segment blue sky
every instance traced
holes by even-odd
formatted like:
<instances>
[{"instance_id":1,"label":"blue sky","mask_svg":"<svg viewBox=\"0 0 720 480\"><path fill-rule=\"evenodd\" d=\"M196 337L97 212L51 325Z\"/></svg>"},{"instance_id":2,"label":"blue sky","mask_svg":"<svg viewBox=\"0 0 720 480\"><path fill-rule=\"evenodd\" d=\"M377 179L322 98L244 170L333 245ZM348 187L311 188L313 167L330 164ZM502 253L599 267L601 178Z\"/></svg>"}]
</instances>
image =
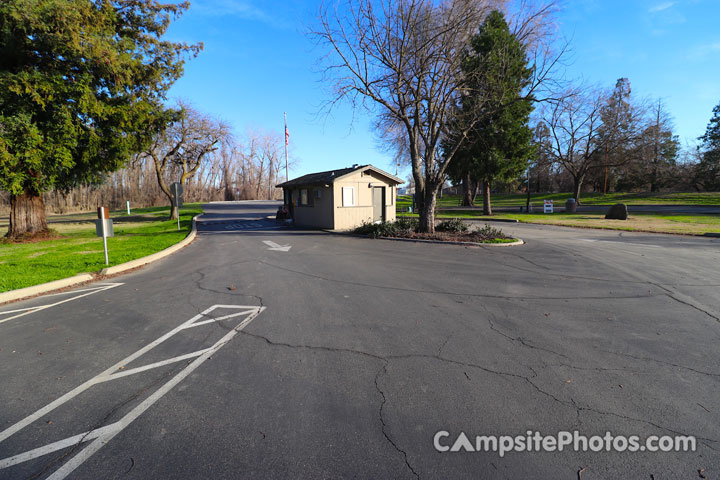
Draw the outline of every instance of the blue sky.
<instances>
[{"instance_id":1,"label":"blue sky","mask_svg":"<svg viewBox=\"0 0 720 480\"><path fill-rule=\"evenodd\" d=\"M170 97L187 100L197 109L228 121L240 139L247 129L260 129L281 134L283 129L283 112L287 112L292 156L299 162L291 176L352 165L370 163L394 173L393 157L380 148L372 129L373 116L363 111L352 111L346 104L334 109L330 116L318 113L330 95L318 72L318 58L322 53L304 32L314 20L318 2L295 0L272 1L240 0L193 0L190 9L170 27L167 38L177 41L204 42L205 50L187 63L184 77L171 88ZM662 99L674 120L675 130L684 144L703 134L713 108L720 100L720 0L567 0L557 17L560 33L572 41L566 76L611 88L619 77L629 77L635 96Z\"/></svg>"}]
</instances>

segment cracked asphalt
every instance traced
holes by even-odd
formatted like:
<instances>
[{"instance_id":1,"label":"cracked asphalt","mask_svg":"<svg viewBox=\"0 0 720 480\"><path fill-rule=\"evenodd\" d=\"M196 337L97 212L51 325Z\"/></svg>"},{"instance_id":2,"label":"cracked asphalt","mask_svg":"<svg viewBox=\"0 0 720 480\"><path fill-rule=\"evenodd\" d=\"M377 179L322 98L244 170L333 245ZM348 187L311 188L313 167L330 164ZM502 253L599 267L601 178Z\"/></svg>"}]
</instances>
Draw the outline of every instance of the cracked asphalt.
<instances>
[{"instance_id":1,"label":"cracked asphalt","mask_svg":"<svg viewBox=\"0 0 720 480\"><path fill-rule=\"evenodd\" d=\"M134 272L104 280L123 285L0 324L0 432L213 305L266 306L252 322L69 475L72 479L325 478L577 478L582 467L582 479L720 478L720 256L720 239L512 224L494 224L528 243L519 247L470 247L386 241L278 227L265 219L277 206L269 202L207 204L196 241L176 254ZM187 359L95 386L0 443L0 460L116 422L194 360ZM437 452L432 443L436 431L449 431L448 445L462 432L472 439L478 435L523 435L529 430L549 434L576 430L583 435L693 435L698 439L696 452L509 452L502 458L491 452ZM238 324L232 319L187 329L152 350L133 368L207 348ZM0 470L1 479L47 478L88 444L82 442ZM49 303L48 296L0 307L1 312ZM263 240L293 247L287 252L269 250Z\"/></svg>"}]
</instances>

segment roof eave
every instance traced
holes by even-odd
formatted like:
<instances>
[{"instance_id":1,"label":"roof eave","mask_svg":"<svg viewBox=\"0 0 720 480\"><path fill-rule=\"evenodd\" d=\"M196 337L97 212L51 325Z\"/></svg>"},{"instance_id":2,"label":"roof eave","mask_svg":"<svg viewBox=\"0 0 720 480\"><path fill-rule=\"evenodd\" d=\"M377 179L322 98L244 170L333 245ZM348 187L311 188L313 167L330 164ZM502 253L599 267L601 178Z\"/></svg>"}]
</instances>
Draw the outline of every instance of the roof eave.
<instances>
[{"instance_id":1,"label":"roof eave","mask_svg":"<svg viewBox=\"0 0 720 480\"><path fill-rule=\"evenodd\" d=\"M402 179L377 168L371 165L365 165L358 168L348 173L341 176L336 177L333 181L338 180L356 173L359 171L363 171L370 170L375 172L382 176L391 180L398 184L402 184L406 182Z\"/></svg>"}]
</instances>

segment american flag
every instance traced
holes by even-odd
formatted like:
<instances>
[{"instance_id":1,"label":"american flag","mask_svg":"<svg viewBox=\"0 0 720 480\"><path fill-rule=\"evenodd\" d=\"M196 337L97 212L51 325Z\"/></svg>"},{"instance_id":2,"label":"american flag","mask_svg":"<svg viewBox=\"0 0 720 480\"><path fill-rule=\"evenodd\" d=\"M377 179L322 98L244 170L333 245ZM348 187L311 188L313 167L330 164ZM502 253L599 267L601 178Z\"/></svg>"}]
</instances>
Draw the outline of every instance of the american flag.
<instances>
[{"instance_id":1,"label":"american flag","mask_svg":"<svg viewBox=\"0 0 720 480\"><path fill-rule=\"evenodd\" d=\"M286 146L289 145L289 132L286 123L285 128L285 142Z\"/></svg>"}]
</instances>

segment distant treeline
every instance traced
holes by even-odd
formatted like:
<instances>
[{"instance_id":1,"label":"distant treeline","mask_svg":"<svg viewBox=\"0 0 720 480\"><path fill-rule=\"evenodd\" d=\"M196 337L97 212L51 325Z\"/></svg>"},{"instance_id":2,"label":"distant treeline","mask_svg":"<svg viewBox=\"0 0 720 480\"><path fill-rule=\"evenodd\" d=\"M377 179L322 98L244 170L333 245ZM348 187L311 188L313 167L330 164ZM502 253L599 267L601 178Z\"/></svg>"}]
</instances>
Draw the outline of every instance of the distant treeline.
<instances>
[{"instance_id":1,"label":"distant treeline","mask_svg":"<svg viewBox=\"0 0 720 480\"><path fill-rule=\"evenodd\" d=\"M285 165L283 140L280 134L251 130L241 141L226 135L217 149L204 156L196 173L186 178L183 196L185 202L261 199L279 199L283 194L274 186L285 180ZM168 205L168 198L159 186L155 164L151 156L144 153L133 157L124 168L105 177L99 183L80 185L65 191L53 190L42 194L46 210L55 214L93 210L99 206L107 206L113 209L124 209L128 200L132 207L139 207ZM167 185L177 181L182 173L181 165L170 161L163 177ZM9 212L10 198L8 192L0 191L0 212L5 215Z\"/></svg>"}]
</instances>

